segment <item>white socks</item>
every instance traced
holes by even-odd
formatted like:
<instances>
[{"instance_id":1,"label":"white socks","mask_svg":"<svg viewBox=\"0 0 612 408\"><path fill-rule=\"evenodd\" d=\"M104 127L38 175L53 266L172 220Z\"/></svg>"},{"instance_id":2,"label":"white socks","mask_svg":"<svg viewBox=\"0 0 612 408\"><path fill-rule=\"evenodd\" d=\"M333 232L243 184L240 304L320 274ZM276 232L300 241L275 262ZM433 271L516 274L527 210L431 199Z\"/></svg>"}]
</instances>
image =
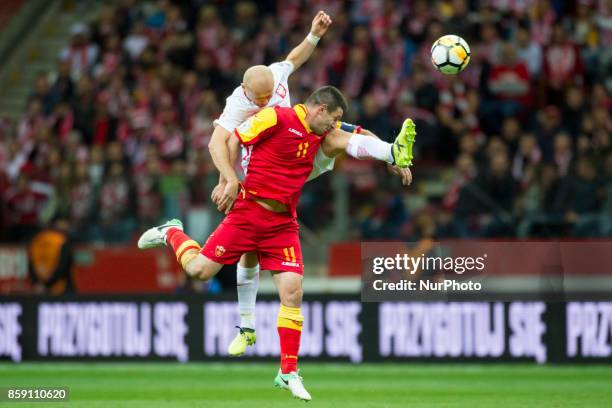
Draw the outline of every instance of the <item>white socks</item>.
<instances>
[{"instance_id":1,"label":"white socks","mask_svg":"<svg viewBox=\"0 0 612 408\"><path fill-rule=\"evenodd\" d=\"M353 134L349 140L346 150L349 155L358 159L363 159L372 158L389 163L393 163L392 149L392 145L377 138L358 134Z\"/></svg>"},{"instance_id":2,"label":"white socks","mask_svg":"<svg viewBox=\"0 0 612 408\"><path fill-rule=\"evenodd\" d=\"M239 307L239 311L241 319L240 327L243 328L255 329L255 306L259 280L259 265L251 268L247 268L237 265L237 287Z\"/></svg>"}]
</instances>

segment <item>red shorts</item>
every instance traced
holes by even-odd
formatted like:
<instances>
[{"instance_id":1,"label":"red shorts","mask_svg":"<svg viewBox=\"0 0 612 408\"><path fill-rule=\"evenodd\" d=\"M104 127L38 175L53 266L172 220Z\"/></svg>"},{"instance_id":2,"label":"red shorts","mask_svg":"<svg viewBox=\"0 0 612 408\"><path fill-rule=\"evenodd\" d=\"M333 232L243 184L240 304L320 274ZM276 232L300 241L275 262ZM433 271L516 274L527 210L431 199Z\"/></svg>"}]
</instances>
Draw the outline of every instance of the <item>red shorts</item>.
<instances>
[{"instance_id":1,"label":"red shorts","mask_svg":"<svg viewBox=\"0 0 612 408\"><path fill-rule=\"evenodd\" d=\"M257 252L259 262L261 270L282 271L288 271L303 274L303 262L301 248L299 240L299 227L295 218L289 213L276 213L268 210L252 200L238 199L230 212L208 239L201 251L204 256L220 264L232 264L237 262L242 254L253 251Z\"/></svg>"}]
</instances>

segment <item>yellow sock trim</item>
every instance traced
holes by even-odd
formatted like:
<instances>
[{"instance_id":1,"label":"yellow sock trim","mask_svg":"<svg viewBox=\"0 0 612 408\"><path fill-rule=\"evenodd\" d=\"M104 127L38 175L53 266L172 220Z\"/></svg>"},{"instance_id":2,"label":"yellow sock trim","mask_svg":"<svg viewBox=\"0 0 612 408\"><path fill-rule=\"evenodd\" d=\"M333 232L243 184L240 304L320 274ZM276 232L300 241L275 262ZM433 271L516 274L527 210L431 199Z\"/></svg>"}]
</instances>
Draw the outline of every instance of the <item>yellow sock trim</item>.
<instances>
[{"instance_id":1,"label":"yellow sock trim","mask_svg":"<svg viewBox=\"0 0 612 408\"><path fill-rule=\"evenodd\" d=\"M290 329L296 330L301 332L302 330L302 322L292 320L285 318L279 316L277 320L277 327L289 328Z\"/></svg>"},{"instance_id":2,"label":"yellow sock trim","mask_svg":"<svg viewBox=\"0 0 612 408\"><path fill-rule=\"evenodd\" d=\"M186 265L192 260L199 254L199 250L193 249L190 250L187 250L181 257L179 261L184 270L185 268L186 270Z\"/></svg>"},{"instance_id":3,"label":"yellow sock trim","mask_svg":"<svg viewBox=\"0 0 612 408\"><path fill-rule=\"evenodd\" d=\"M301 313L301 308L296 308L285 306L281 304L278 316L281 317L302 322L304 319L303 315Z\"/></svg>"},{"instance_id":4,"label":"yellow sock trim","mask_svg":"<svg viewBox=\"0 0 612 408\"><path fill-rule=\"evenodd\" d=\"M177 257L177 259L180 259L185 251L189 248L200 248L199 244L195 241L193 240L188 240L184 242L178 247L178 248L175 253Z\"/></svg>"},{"instance_id":5,"label":"yellow sock trim","mask_svg":"<svg viewBox=\"0 0 612 408\"><path fill-rule=\"evenodd\" d=\"M285 306L281 304L278 316L277 323L277 327L283 327L293 329L298 331L302 331L302 326L304 318L302 314L300 308L294 308Z\"/></svg>"}]
</instances>

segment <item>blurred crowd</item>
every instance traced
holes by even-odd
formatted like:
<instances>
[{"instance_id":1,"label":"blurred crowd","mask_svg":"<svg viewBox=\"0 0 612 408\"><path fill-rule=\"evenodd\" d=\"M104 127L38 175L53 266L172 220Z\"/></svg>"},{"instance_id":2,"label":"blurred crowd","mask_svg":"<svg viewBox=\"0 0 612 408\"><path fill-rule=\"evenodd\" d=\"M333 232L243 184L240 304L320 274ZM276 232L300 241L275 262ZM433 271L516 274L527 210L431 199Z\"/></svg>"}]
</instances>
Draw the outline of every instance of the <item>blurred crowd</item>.
<instances>
[{"instance_id":1,"label":"blurred crowd","mask_svg":"<svg viewBox=\"0 0 612 408\"><path fill-rule=\"evenodd\" d=\"M191 209L210 206L210 192L218 179L206 146L224 102L249 66L280 61L307 35L314 14L321 8L330 14L334 22L308 62L290 77L291 102L300 103L317 86L331 84L340 88L351 102L346 120L369 129L390 142L405 116L415 118L418 131L414 175L416 184L406 190L380 163L343 158L334 172L306 185L299 214L304 224L315 232L330 225L334 216L334 176L348 180L351 239L442 237L596 237L612 235L612 115L612 0L545 1L525 0L438 1L408 0L302 1L298 0L236 1L120 1L103 5L95 21L73 25L71 41L60 54L55 72L39 72L21 119L0 121L0 192L2 198L0 239L14 241L25 240L44 224L59 217L69 220L71 235L76 241L130 242L141 229L169 217L185 217ZM458 76L442 76L432 68L428 54L434 40L447 33L459 34L471 45L472 58L466 70Z\"/></svg>"}]
</instances>

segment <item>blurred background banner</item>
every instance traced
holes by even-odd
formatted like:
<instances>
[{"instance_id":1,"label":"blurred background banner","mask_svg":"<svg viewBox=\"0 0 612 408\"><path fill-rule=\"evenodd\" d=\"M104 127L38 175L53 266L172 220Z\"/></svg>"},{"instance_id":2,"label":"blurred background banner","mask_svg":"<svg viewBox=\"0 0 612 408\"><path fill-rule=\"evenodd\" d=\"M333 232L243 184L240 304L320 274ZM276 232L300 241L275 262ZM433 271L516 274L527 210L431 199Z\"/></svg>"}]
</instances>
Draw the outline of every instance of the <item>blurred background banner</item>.
<instances>
[{"instance_id":1,"label":"blurred background banner","mask_svg":"<svg viewBox=\"0 0 612 408\"><path fill-rule=\"evenodd\" d=\"M545 302L539 301L487 302L383 302L379 304L363 304L354 296L311 295L301 309L305 317L301 355L304 360L342 361L353 363L391 361L490 362L501 361L570 362L583 363L612 362L612 302L596 301ZM89 296L81 297L16 299L0 302L0 355L2 359L15 361L202 361L227 358L227 345L234 336L238 310L234 300L204 300L196 296ZM257 305L257 343L247 351L249 361L276 360L279 353L276 335L276 315L278 300L263 295Z\"/></svg>"}]
</instances>

